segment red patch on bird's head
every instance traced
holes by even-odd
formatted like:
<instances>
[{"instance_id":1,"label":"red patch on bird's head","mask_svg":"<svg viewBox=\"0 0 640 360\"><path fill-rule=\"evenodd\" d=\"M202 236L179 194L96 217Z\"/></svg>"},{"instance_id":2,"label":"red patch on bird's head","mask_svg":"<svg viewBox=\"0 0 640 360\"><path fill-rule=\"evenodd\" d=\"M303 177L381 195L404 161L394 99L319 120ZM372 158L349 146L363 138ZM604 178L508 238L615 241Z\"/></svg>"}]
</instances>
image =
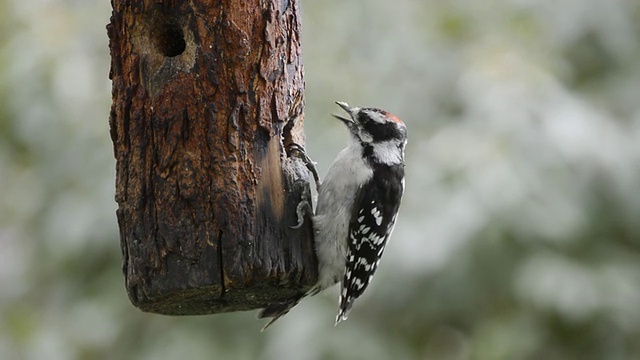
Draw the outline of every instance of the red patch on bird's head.
<instances>
[{"instance_id":1,"label":"red patch on bird's head","mask_svg":"<svg viewBox=\"0 0 640 360\"><path fill-rule=\"evenodd\" d=\"M384 111L383 111L386 117L390 120L394 122L399 124L403 124L404 125L403 121L399 119L399 118L392 114L388 112Z\"/></svg>"}]
</instances>

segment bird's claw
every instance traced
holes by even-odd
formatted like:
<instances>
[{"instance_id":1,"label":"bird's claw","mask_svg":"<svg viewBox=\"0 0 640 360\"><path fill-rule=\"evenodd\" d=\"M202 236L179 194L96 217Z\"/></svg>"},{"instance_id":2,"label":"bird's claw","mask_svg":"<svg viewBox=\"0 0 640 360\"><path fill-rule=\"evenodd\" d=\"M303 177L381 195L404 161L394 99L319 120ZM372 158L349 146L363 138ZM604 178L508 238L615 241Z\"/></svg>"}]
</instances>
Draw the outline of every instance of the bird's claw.
<instances>
[{"instance_id":1,"label":"bird's claw","mask_svg":"<svg viewBox=\"0 0 640 360\"><path fill-rule=\"evenodd\" d=\"M306 196L307 192L303 192L301 200L296 207L297 224L289 227L292 229L297 229L301 228L304 223L305 212L312 212L311 204Z\"/></svg>"},{"instance_id":2,"label":"bird's claw","mask_svg":"<svg viewBox=\"0 0 640 360\"><path fill-rule=\"evenodd\" d=\"M316 191L319 191L320 185L320 179L317 171L316 164L306 153L305 149L300 145L295 143L291 143L287 148L287 153L289 157L295 157L303 161L308 170L312 173L316 186Z\"/></svg>"}]
</instances>

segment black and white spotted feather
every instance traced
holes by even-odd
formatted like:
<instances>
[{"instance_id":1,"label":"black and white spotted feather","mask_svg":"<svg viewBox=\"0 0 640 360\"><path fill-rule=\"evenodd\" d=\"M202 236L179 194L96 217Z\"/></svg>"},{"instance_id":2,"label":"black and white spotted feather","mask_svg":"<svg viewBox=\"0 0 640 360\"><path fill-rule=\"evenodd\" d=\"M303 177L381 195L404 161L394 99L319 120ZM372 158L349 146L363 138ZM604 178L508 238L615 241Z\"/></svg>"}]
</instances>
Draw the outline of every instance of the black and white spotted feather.
<instances>
[{"instance_id":1,"label":"black and white spotted feather","mask_svg":"<svg viewBox=\"0 0 640 360\"><path fill-rule=\"evenodd\" d=\"M336 325L341 321L346 320L350 310L355 300L362 295L370 283L378 267L387 242L393 230L404 187L403 182L404 172L403 165L395 165L378 168L373 175L378 181L369 182L359 189L353 209L354 213L351 218L348 232L349 236L346 267L341 289L339 309L336 319Z\"/></svg>"}]
</instances>

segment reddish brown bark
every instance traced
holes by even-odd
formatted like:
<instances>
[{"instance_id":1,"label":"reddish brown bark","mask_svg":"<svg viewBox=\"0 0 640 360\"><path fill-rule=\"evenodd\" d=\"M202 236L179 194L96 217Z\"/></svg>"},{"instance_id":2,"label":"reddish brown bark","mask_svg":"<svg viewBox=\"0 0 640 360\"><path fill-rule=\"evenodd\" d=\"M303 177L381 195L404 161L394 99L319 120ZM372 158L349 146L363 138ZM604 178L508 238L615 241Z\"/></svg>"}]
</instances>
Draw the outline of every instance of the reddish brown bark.
<instances>
[{"instance_id":1,"label":"reddish brown bark","mask_svg":"<svg viewBox=\"0 0 640 360\"><path fill-rule=\"evenodd\" d=\"M110 117L111 134L117 163L116 196L126 288L133 304L145 311L176 315L213 313L257 308L311 284L317 277L309 221L298 231L288 227L296 222L295 207L303 192L309 192L309 178L299 160L287 157L284 148L292 142L303 144L302 111L303 72L300 50L300 19L297 0L285 1L247 0L189 1L112 0L113 11L109 29L113 102Z\"/></svg>"}]
</instances>

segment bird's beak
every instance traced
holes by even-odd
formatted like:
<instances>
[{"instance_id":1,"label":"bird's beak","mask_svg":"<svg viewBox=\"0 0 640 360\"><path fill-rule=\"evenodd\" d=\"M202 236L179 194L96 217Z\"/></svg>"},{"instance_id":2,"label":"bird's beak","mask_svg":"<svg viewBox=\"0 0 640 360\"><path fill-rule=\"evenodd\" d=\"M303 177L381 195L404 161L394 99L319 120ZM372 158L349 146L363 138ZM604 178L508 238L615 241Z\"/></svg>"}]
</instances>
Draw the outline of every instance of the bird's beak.
<instances>
[{"instance_id":1,"label":"bird's beak","mask_svg":"<svg viewBox=\"0 0 640 360\"><path fill-rule=\"evenodd\" d=\"M356 109L351 108L347 103L337 101L336 104L340 106L349 116L348 118L336 114L332 114L334 117L340 120L353 132L357 132L357 127L356 123L353 118L354 114L354 113Z\"/></svg>"}]
</instances>

